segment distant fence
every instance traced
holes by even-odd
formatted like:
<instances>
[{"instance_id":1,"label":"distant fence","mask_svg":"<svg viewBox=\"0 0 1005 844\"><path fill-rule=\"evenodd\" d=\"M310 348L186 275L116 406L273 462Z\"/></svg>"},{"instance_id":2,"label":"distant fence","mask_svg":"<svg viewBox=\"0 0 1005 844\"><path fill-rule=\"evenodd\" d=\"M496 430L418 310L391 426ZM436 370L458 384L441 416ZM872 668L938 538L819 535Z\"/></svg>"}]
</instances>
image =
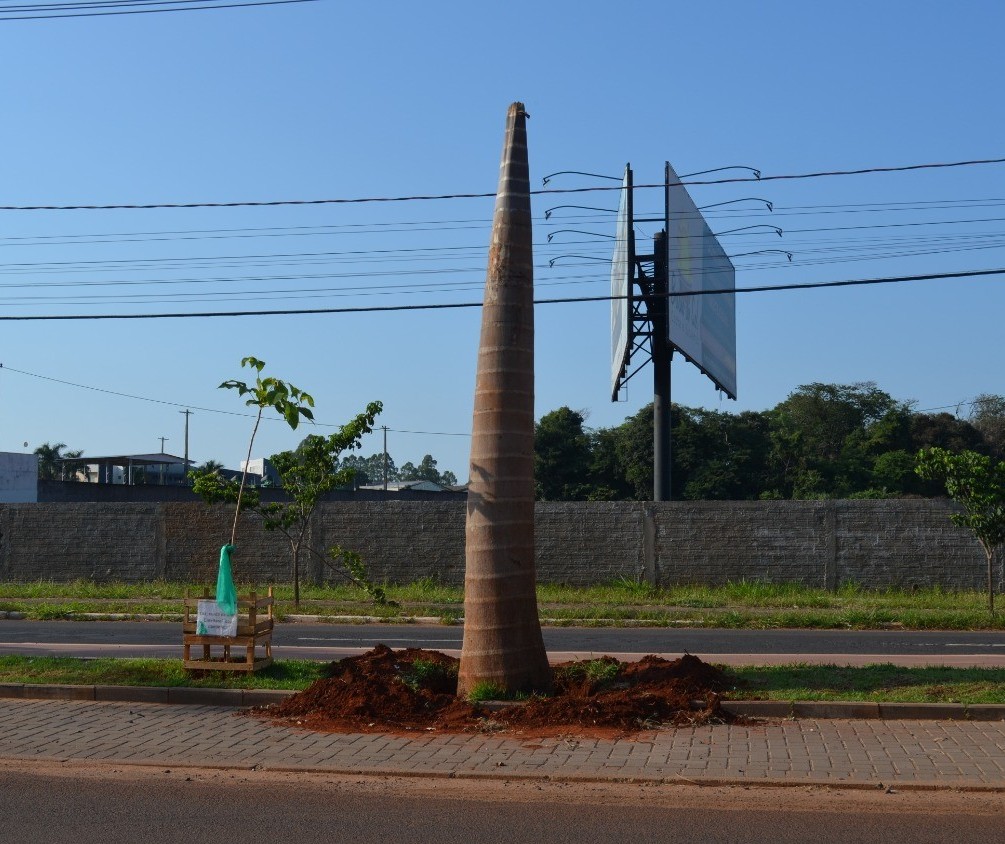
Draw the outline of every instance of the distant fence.
<instances>
[{"instance_id":1,"label":"distant fence","mask_svg":"<svg viewBox=\"0 0 1005 844\"><path fill-rule=\"evenodd\" d=\"M37 483L37 501L43 503L134 503L181 502L202 503L202 498L186 485L88 483L39 479ZM443 491L437 492L410 489L396 490L363 489L351 490L338 489L326 494L324 501L381 501L392 500L415 501L462 501L466 500L466 492ZM267 502L288 500L288 496L282 489L263 487L258 489L261 500Z\"/></svg>"},{"instance_id":2,"label":"distant fence","mask_svg":"<svg viewBox=\"0 0 1005 844\"><path fill-rule=\"evenodd\" d=\"M693 502L543 502L536 505L537 572L539 582L590 585L625 577L664 585L752 580L798 583L832 589L851 580L864 586L984 588L985 558L972 534L949 523L950 503L938 500ZM96 579L139 582L157 579L214 581L220 545L228 538L232 510L195 503L153 502L149 503L53 503L0 505L0 581ZM465 502L461 501L355 501L323 503L309 527L314 546L338 545L360 552L376 581L403 582L427 577L446 584L463 583ZM288 548L281 534L267 533L250 517L243 517L234 561L239 579L259 583L290 580ZM313 582L333 579L331 573L310 562L304 573Z\"/></svg>"}]
</instances>

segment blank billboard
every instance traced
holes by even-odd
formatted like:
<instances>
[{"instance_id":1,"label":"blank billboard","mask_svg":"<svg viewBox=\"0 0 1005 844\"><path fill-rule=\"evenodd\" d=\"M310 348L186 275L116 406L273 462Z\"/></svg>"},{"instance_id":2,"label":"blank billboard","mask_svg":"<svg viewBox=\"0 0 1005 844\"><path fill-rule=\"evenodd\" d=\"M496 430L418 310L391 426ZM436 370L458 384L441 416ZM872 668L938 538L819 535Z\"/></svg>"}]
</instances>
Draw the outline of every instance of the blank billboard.
<instances>
[{"instance_id":1,"label":"blank billboard","mask_svg":"<svg viewBox=\"0 0 1005 844\"><path fill-rule=\"evenodd\" d=\"M631 314L632 272L634 260L632 244L632 176L630 167L626 166L620 198L616 229L616 243L612 259L611 284L612 401L617 401L621 381L627 365L631 330Z\"/></svg>"},{"instance_id":2,"label":"blank billboard","mask_svg":"<svg viewBox=\"0 0 1005 844\"><path fill-rule=\"evenodd\" d=\"M701 295L703 291L735 290L735 269L672 167L666 164L667 261L670 297L669 320L669 341L731 398L736 399L736 343L735 294L731 292Z\"/></svg>"}]
</instances>

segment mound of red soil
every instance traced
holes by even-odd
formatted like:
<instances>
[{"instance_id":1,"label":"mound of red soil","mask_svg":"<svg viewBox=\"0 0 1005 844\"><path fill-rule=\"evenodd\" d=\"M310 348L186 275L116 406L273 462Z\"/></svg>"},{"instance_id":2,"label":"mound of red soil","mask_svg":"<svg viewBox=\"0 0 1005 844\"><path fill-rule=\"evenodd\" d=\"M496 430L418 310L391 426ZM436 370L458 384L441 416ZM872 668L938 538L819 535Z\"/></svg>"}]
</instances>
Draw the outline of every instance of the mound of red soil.
<instances>
[{"instance_id":1,"label":"mound of red soil","mask_svg":"<svg viewBox=\"0 0 1005 844\"><path fill-rule=\"evenodd\" d=\"M458 660L438 652L411 648L396 652L380 644L372 651L332 663L325 677L280 704L259 709L258 713L309 729L337 732L427 730L454 732L510 728L532 733L609 732L627 733L664 727L736 720L720 707L719 692L726 687L726 677L716 668L690 655L671 661L650 655L635 663L622 663L612 658L556 665L553 692L494 710L456 697Z\"/></svg>"},{"instance_id":2,"label":"mound of red soil","mask_svg":"<svg viewBox=\"0 0 1005 844\"><path fill-rule=\"evenodd\" d=\"M576 669L585 663L568 663L555 666L555 686L553 696L532 698L523 706L509 708L495 717L508 723L535 727L540 726L612 727L624 731L635 731L673 725L677 726L733 720L721 707L719 694L727 685L722 671L688 654L673 661L650 655L637 662L620 663L609 656L603 660L618 668L612 679L598 682L583 677Z\"/></svg>"},{"instance_id":3,"label":"mound of red soil","mask_svg":"<svg viewBox=\"0 0 1005 844\"><path fill-rule=\"evenodd\" d=\"M478 720L479 710L467 701L456 697L457 660L438 652L412 648L394 651L383 645L379 645L369 652L332 663L327 669L327 676L278 705L263 708L267 714L290 720L300 725L328 731L417 728L460 729Z\"/></svg>"}]
</instances>

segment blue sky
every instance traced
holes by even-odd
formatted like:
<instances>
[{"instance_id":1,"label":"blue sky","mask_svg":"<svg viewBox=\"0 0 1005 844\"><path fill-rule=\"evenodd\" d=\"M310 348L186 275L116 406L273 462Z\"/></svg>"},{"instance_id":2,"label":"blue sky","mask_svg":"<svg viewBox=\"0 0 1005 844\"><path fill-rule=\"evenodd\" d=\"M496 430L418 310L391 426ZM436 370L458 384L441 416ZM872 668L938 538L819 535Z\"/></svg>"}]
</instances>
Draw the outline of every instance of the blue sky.
<instances>
[{"instance_id":1,"label":"blue sky","mask_svg":"<svg viewBox=\"0 0 1005 844\"><path fill-rule=\"evenodd\" d=\"M507 105L526 102L533 180L562 169L617 175L630 160L638 183L658 182L667 159L680 174L739 163L773 174L1005 157L1005 119L1001 104L1005 7L999 2L857 2L413 3L351 4L323 0L299 5L99 18L0 22L0 83L5 110L0 205L120 204L481 193L494 191ZM251 421L207 410L242 411L236 395L216 389L248 354L267 360L267 371L313 392L321 422L343 422L374 398L384 401L390 451L399 464L432 452L442 467L466 477L479 310L140 321L4 322L0 328L0 451L57 440L91 454L159 451L182 452L183 406L194 408L190 456L238 465ZM309 207L120 211L0 212L0 315L130 313L471 302L481 298L493 201L481 199ZM921 409L953 405L982 393L1005 393L1001 364L1005 281L993 278L737 297L738 402L720 399L711 383L680 359L672 366L675 402L732 410L771 408L801 383L870 381ZM794 253L736 258L738 287L1005 267L1005 165L692 189L699 206L754 195L775 204L741 203L707 215L714 231L768 222L786 229L783 239L764 231L722 238L731 254L776 247ZM595 303L539 306L537 314L537 414L565 405L587 411L592 426L616 424L652 399L648 371L632 381L625 402L609 402L609 305ZM566 202L615 208L614 193L535 197L539 297L605 295L610 282L603 262L547 261L562 253L609 256L609 241L548 233L562 227L614 234L613 215L588 212L544 220L545 209ZM273 422L260 434L256 456L294 446L301 435ZM168 402L161 405L60 384L37 375ZM637 210L659 212L662 191L639 191ZM599 180L562 176L552 187L600 186Z\"/></svg>"}]
</instances>

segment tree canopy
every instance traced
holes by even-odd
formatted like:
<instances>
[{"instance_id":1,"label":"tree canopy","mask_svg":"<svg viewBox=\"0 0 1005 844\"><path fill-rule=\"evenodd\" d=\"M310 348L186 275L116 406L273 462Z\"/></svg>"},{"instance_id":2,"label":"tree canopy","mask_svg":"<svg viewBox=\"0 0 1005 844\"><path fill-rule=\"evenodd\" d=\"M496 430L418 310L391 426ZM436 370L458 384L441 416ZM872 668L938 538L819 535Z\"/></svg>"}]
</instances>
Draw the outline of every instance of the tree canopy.
<instances>
[{"instance_id":1,"label":"tree canopy","mask_svg":"<svg viewBox=\"0 0 1005 844\"><path fill-rule=\"evenodd\" d=\"M918 455L916 470L922 478L944 482L947 493L963 510L950 516L954 524L971 530L983 548L987 561L987 590L990 612L994 614L994 593L993 561L998 548L1005 544L1005 463L988 456L971 451L954 453L938 448L923 449Z\"/></svg>"},{"instance_id":2,"label":"tree canopy","mask_svg":"<svg viewBox=\"0 0 1005 844\"><path fill-rule=\"evenodd\" d=\"M437 461L429 454L425 454L417 467L409 461L402 465L399 474L399 479L403 481L426 480L446 486L457 484L457 477L448 470L441 473L437 468Z\"/></svg>"},{"instance_id":3,"label":"tree canopy","mask_svg":"<svg viewBox=\"0 0 1005 844\"><path fill-rule=\"evenodd\" d=\"M34 449L33 453L38 457L38 477L43 480L76 480L77 471L64 466L63 461L69 459L75 459L83 456L83 450L76 450L64 451L67 447L65 443L59 442L52 444L45 442Z\"/></svg>"},{"instance_id":4,"label":"tree canopy","mask_svg":"<svg viewBox=\"0 0 1005 844\"><path fill-rule=\"evenodd\" d=\"M671 495L676 500L724 500L866 498L943 495L945 490L936 479L923 478L915 471L919 449L934 447L955 451L969 451L999 458L1005 443L1005 397L979 396L966 420L947 413L915 413L911 402L899 401L870 381L846 385L817 383L800 386L773 409L733 413L676 405L671 406ZM583 413L564 406L542 415L535 428L535 492L540 500L651 500L653 481L653 444L652 405L648 405L616 426L590 429Z\"/></svg>"}]
</instances>

